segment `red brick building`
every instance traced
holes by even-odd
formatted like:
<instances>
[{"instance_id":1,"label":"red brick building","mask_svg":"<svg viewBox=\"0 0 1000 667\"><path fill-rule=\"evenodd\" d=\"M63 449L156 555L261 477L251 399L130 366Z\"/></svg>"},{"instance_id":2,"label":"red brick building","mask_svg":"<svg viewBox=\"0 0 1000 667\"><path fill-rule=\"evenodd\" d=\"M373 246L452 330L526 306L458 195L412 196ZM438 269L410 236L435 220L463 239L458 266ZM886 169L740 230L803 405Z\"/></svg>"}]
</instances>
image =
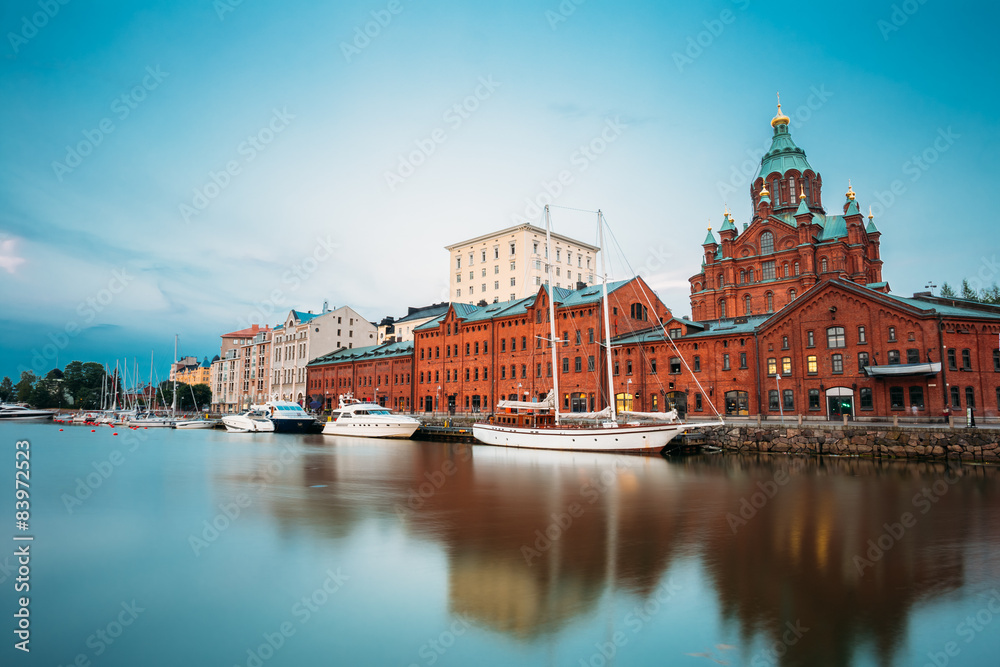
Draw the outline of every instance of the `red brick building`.
<instances>
[{"instance_id":1,"label":"red brick building","mask_svg":"<svg viewBox=\"0 0 1000 667\"><path fill-rule=\"evenodd\" d=\"M1000 307L918 293L911 298L893 295L882 278L880 235L870 215L866 224L850 185L840 214L827 215L822 202L822 179L788 135L788 117L774 117L772 144L750 189L754 215L740 233L727 211L718 244L710 230L703 248L702 271L690 278L692 320L673 317L641 278L609 285L610 332L603 331L601 288L554 289L557 360L553 369L549 336L547 287L524 299L480 306L452 303L445 314L415 329L412 348L383 346L340 351L312 362L309 368L310 395L326 399L348 390L370 399L377 387L379 400L400 410L487 412L502 398L544 398L559 372L562 411L599 411L613 393L619 411L664 411L675 408L690 416L714 417L715 410L729 416L800 414L815 418L885 418L895 415L929 419L973 408L978 417L996 418L1000 409ZM608 389L602 343L610 333L614 385Z\"/></svg>"}]
</instances>

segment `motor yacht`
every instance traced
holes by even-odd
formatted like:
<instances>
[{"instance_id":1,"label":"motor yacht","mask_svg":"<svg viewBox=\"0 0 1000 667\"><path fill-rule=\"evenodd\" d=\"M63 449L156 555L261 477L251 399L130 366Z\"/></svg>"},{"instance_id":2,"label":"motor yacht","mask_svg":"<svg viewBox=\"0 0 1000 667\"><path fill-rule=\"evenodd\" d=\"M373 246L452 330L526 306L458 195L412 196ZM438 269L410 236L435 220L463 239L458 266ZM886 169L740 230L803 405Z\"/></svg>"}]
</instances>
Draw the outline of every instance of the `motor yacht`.
<instances>
[{"instance_id":1,"label":"motor yacht","mask_svg":"<svg viewBox=\"0 0 1000 667\"><path fill-rule=\"evenodd\" d=\"M51 420L55 417L55 412L46 410L36 410L22 405L12 404L4 404L0 403L0 421L40 421Z\"/></svg>"},{"instance_id":2,"label":"motor yacht","mask_svg":"<svg viewBox=\"0 0 1000 667\"><path fill-rule=\"evenodd\" d=\"M220 419L228 432L271 432L275 431L274 423L262 411L253 409L241 414L225 415Z\"/></svg>"},{"instance_id":3,"label":"motor yacht","mask_svg":"<svg viewBox=\"0 0 1000 667\"><path fill-rule=\"evenodd\" d=\"M420 421L411 417L395 414L389 409L377 404L360 402L350 396L340 396L340 408L331 414L330 419L323 427L323 435L341 435L359 437L388 438L408 438L420 427Z\"/></svg>"}]
</instances>

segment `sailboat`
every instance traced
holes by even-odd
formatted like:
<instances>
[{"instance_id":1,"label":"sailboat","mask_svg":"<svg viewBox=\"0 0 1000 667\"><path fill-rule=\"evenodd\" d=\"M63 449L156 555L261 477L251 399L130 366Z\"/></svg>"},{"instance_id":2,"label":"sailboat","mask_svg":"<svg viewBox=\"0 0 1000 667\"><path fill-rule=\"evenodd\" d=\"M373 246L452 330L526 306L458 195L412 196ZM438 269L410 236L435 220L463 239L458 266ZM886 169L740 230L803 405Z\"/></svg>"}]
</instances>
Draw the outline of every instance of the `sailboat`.
<instances>
[{"instance_id":1,"label":"sailboat","mask_svg":"<svg viewBox=\"0 0 1000 667\"><path fill-rule=\"evenodd\" d=\"M487 422L473 424L473 435L480 443L521 448L612 452L659 452L674 438L689 430L721 425L722 421L690 423L678 421L676 413L627 413L630 418L670 419L672 423L641 424L637 423L620 424L617 419L614 401L602 411L591 413L572 413L561 416L557 398L559 394L559 372L553 374L553 388L542 402L502 400L497 403L498 411ZM605 252L601 252L603 318L608 350L606 355L608 388L613 387L612 358L610 351L610 330ZM550 261L548 268L550 337L553 368L557 368L557 343L552 266ZM551 223L549 209L545 206L547 257L551 244ZM596 425L568 425L561 422L567 418L597 421ZM604 226L602 213L598 211L600 243L604 248Z\"/></svg>"}]
</instances>

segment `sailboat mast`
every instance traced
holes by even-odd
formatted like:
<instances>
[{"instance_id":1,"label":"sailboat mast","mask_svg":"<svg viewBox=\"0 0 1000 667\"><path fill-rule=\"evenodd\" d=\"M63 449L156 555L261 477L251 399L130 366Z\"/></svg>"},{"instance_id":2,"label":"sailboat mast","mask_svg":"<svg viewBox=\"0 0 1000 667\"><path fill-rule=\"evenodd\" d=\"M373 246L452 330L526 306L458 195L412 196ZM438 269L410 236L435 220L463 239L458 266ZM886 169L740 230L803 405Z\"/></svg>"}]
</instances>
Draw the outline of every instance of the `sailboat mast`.
<instances>
[{"instance_id":1,"label":"sailboat mast","mask_svg":"<svg viewBox=\"0 0 1000 667\"><path fill-rule=\"evenodd\" d=\"M551 239L551 224L549 206L545 205L546 227L546 253L547 267L550 331L551 361L552 368L554 403L554 416L556 425L560 424L559 405L560 396L558 382L559 370L557 366L557 356L554 303L555 297L553 277Z\"/></svg>"},{"instance_id":2,"label":"sailboat mast","mask_svg":"<svg viewBox=\"0 0 1000 667\"><path fill-rule=\"evenodd\" d=\"M171 416L176 416L177 396L177 383L176 379L177 371L178 336L175 333L175 341L173 377L172 397Z\"/></svg>"},{"instance_id":3,"label":"sailboat mast","mask_svg":"<svg viewBox=\"0 0 1000 667\"><path fill-rule=\"evenodd\" d=\"M611 419L616 420L616 398L613 383L611 337L607 284L607 276L605 259L606 253L604 246L604 225L602 212L598 209L599 238L601 257L601 265L603 298L603 321L606 340L606 365L609 406L611 410Z\"/></svg>"}]
</instances>

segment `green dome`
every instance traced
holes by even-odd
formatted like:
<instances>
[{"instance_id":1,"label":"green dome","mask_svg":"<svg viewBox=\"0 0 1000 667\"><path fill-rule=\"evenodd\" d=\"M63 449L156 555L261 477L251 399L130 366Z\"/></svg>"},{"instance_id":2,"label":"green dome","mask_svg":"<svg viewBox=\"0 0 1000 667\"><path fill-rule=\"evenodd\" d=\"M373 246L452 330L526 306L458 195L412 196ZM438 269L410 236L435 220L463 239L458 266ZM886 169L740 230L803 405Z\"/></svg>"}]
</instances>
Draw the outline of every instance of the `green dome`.
<instances>
[{"instance_id":1,"label":"green dome","mask_svg":"<svg viewBox=\"0 0 1000 667\"><path fill-rule=\"evenodd\" d=\"M794 143L790 136L787 123L779 123L774 126L774 134L769 151L763 156L760 168L754 180L765 177L775 172L783 175L792 169L797 170L801 174L808 170L815 172L807 160L805 152Z\"/></svg>"}]
</instances>

